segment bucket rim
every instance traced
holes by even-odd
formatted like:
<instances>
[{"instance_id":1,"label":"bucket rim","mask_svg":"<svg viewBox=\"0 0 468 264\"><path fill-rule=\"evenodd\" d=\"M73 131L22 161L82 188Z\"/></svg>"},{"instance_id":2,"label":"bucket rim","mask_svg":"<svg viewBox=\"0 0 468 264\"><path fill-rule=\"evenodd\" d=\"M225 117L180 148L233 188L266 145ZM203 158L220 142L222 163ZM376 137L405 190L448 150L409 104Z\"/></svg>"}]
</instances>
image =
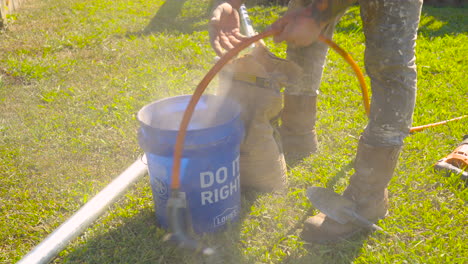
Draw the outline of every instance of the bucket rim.
<instances>
[{"instance_id":1,"label":"bucket rim","mask_svg":"<svg viewBox=\"0 0 468 264\"><path fill-rule=\"evenodd\" d=\"M163 131L172 132L178 132L180 126L176 129L169 129L158 127L153 126L142 120L141 116L145 109L150 107L155 104L164 102L165 101L173 100L179 98L189 98L190 101L192 94L184 94L186 95L181 95L163 98L152 102L145 105L138 111L137 115L137 119L142 126L150 127L149 128ZM222 124L217 124L212 126L200 128L191 129L187 128L187 133L192 132L200 132L206 130L210 130L216 127L220 127L232 122L233 122L237 119L239 119L241 114L241 110L240 106L236 101L226 97L224 99L229 101L231 105L235 106L236 110L236 114L231 118ZM200 99L200 100L205 97L220 98L220 96L212 94L203 94ZM187 106L188 104L189 101L187 101Z\"/></svg>"}]
</instances>

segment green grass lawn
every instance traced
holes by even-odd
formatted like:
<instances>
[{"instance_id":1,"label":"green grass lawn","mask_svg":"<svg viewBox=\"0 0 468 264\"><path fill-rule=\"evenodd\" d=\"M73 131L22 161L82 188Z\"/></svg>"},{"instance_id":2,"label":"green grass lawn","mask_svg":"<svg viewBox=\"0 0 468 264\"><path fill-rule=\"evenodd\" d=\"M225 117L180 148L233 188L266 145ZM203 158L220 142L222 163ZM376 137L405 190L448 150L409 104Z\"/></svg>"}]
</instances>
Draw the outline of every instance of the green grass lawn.
<instances>
[{"instance_id":1,"label":"green grass lawn","mask_svg":"<svg viewBox=\"0 0 468 264\"><path fill-rule=\"evenodd\" d=\"M40 242L135 160L142 152L137 143L137 112L144 105L161 98L190 93L213 64L215 55L208 44L207 25L210 1L114 0L38 0L26 2L20 12L9 17L8 27L0 33L0 263L14 263ZM341 193L350 177L358 138L366 123L357 80L349 66L334 52L330 51L321 89L318 126L320 152L289 168L289 192L282 194L262 194L242 198L242 220L226 232L201 238L207 245L218 246L225 263L468 263L468 190L456 175L445 177L432 169L434 163L452 151L468 131L468 120L459 121L408 136L390 187L390 216L379 223L389 234L376 233L359 236L335 245L323 246L306 244L299 236L304 218L316 212L303 194L308 185L323 186ZM468 114L468 13L466 8L430 8L424 7L417 44L418 96L413 125L427 124ZM204 263L204 259L190 252L182 251L162 242L165 231L156 226L149 180L146 175L97 222L56 257L54 263ZM353 7L339 24L334 39L363 67L364 39L357 6ZM262 31L285 11L285 6L248 4L255 29ZM285 44L276 45L268 38L267 47L280 56L285 57ZM207 91L214 92L215 81Z\"/></svg>"}]
</instances>

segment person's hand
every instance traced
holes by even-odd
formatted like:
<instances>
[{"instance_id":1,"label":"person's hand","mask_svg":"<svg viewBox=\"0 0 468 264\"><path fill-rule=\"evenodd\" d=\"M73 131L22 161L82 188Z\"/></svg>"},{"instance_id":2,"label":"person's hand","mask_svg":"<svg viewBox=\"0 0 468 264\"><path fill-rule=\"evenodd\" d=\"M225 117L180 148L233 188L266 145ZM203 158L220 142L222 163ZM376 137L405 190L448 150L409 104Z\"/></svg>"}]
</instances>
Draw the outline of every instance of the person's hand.
<instances>
[{"instance_id":1,"label":"person's hand","mask_svg":"<svg viewBox=\"0 0 468 264\"><path fill-rule=\"evenodd\" d=\"M244 39L247 38L240 33L240 21L239 14L236 8L229 2L224 2L215 8L212 13L212 17L209 24L209 28L210 42L215 52L220 56L224 53L225 49L227 51L231 49Z\"/></svg>"},{"instance_id":2,"label":"person's hand","mask_svg":"<svg viewBox=\"0 0 468 264\"><path fill-rule=\"evenodd\" d=\"M295 46L306 46L311 44L315 42L320 34L323 26L312 17L310 7L307 7L289 12L272 24L271 26L277 33L274 37L274 42L280 42L285 41L289 44Z\"/></svg>"}]
</instances>

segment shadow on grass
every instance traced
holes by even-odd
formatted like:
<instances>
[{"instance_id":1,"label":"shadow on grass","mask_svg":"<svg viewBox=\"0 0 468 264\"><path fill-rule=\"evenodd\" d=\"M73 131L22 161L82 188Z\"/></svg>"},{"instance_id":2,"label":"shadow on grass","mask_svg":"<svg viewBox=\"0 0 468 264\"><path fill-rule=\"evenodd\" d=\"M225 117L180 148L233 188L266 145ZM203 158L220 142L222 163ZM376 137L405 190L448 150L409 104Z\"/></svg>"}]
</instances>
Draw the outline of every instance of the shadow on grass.
<instances>
[{"instance_id":1,"label":"shadow on grass","mask_svg":"<svg viewBox=\"0 0 468 264\"><path fill-rule=\"evenodd\" d=\"M167 0L158 10L145 28L139 32L131 32L127 33L127 36L142 36L167 32L172 32L188 34L198 31L205 31L209 29L203 24L207 23L211 15L215 0L210 1L206 7L204 15L196 17L185 17L181 16L185 4L188 0ZM280 0L273 1L265 0L254 0L247 4L251 7L258 5L280 5L285 4Z\"/></svg>"},{"instance_id":2,"label":"shadow on grass","mask_svg":"<svg viewBox=\"0 0 468 264\"><path fill-rule=\"evenodd\" d=\"M214 257L206 258L195 252L178 248L163 241L164 237L168 232L157 226L153 208L144 208L134 216L111 221L121 221L108 224L115 227L100 235L90 238L72 251L65 257L64 262L69 263L163 263L248 263L248 256L244 256L239 245L241 241L241 225L231 225L228 231L203 236L199 239L203 245L213 247L218 251ZM299 258L293 256L284 259L282 263L351 263L359 254L367 238L365 234L355 236L348 240L332 245L305 245L304 247L309 253ZM241 197L242 209L240 223L250 216L252 206L263 193L250 190L244 190ZM332 177L327 184L327 188L331 188L352 168L351 161ZM287 230L285 237L292 235L302 228L302 224L312 213L312 207L303 218ZM271 252L277 243L273 242L267 250ZM102 230L106 228L98 228Z\"/></svg>"},{"instance_id":3,"label":"shadow on grass","mask_svg":"<svg viewBox=\"0 0 468 264\"><path fill-rule=\"evenodd\" d=\"M65 263L129 263L133 264L142 263L165 263L169 264L176 263L246 263L238 249L238 244L240 240L240 225L231 225L226 232L221 232L214 234L205 235L197 238L203 246L207 246L215 248L217 253L211 257L206 257L196 252L178 248L174 245L163 241L165 236L168 232L157 225L153 208L146 208L133 217L121 220L123 223L103 234L90 239L70 253L65 259ZM248 216L250 208L260 194L252 191L249 191L242 194L242 207L247 209L242 211L240 222Z\"/></svg>"},{"instance_id":4,"label":"shadow on grass","mask_svg":"<svg viewBox=\"0 0 468 264\"><path fill-rule=\"evenodd\" d=\"M367 234L361 234L352 237L352 238L333 244L320 245L318 244L310 244L305 246L305 248L309 253L308 255L298 258L285 260L284 263L338 263L342 264L349 263L354 263L356 258L359 256L364 243L367 240L368 236Z\"/></svg>"},{"instance_id":5,"label":"shadow on grass","mask_svg":"<svg viewBox=\"0 0 468 264\"><path fill-rule=\"evenodd\" d=\"M172 32L188 34L198 31L204 30L203 26L196 26L201 19L205 19L208 20L208 15L211 10L211 4L208 5L205 15L201 17L193 17L191 18L187 17L185 18L180 16L183 9L184 5L187 0L167 0L158 10L154 16L143 30L139 32L131 32L126 34L129 36L142 36L161 33L166 32Z\"/></svg>"},{"instance_id":6,"label":"shadow on grass","mask_svg":"<svg viewBox=\"0 0 468 264\"><path fill-rule=\"evenodd\" d=\"M363 232L352 236L352 237L334 244L305 244L303 248L309 252L305 255L300 257L294 256L284 259L282 263L353 263L360 253L363 245L368 238L369 233ZM334 175L328 179L325 187L333 190L335 185L349 173L353 168L354 161L351 161L342 166L340 170ZM300 221L290 228L286 234L285 238L298 232L296 231L302 229L304 221L314 213L314 208L310 208Z\"/></svg>"},{"instance_id":7,"label":"shadow on grass","mask_svg":"<svg viewBox=\"0 0 468 264\"><path fill-rule=\"evenodd\" d=\"M208 21L213 4L211 2L207 5L204 16L198 17L181 17L181 13L187 0L168 0L162 5L146 27L141 32L131 32L126 35L133 36L141 36L166 32L176 32L188 34L198 31L207 30L205 25L201 25L202 20ZM468 17L466 14L467 6L458 8L450 7L437 8L424 6L422 12L422 16L426 18L421 20L419 32L425 36L434 37L450 34L462 34L467 32ZM348 12L342 20L354 21L359 20L359 23L339 23L336 28L337 32L349 33L363 30L361 25L359 12ZM257 5L281 5L280 1L276 2L272 1L258 0L249 3L249 7ZM437 27L433 26L438 23Z\"/></svg>"},{"instance_id":8,"label":"shadow on grass","mask_svg":"<svg viewBox=\"0 0 468 264\"><path fill-rule=\"evenodd\" d=\"M427 6L423 6L420 24L418 32L422 35L428 37L436 37L453 34L466 34L468 27L468 6L461 7L457 8L453 7L439 7L441 8ZM349 33L360 31L362 31L362 25L359 12L349 12L341 19L348 21L345 23L339 23L336 27L336 32ZM360 21L356 22L352 23L352 21Z\"/></svg>"},{"instance_id":9,"label":"shadow on grass","mask_svg":"<svg viewBox=\"0 0 468 264\"><path fill-rule=\"evenodd\" d=\"M468 17L467 13L468 11L468 7L466 6L462 8L444 7L440 8L428 7L423 7L422 14L423 19L421 20L419 28L419 34L428 37L437 37L445 35L450 35L465 34L468 30Z\"/></svg>"}]
</instances>

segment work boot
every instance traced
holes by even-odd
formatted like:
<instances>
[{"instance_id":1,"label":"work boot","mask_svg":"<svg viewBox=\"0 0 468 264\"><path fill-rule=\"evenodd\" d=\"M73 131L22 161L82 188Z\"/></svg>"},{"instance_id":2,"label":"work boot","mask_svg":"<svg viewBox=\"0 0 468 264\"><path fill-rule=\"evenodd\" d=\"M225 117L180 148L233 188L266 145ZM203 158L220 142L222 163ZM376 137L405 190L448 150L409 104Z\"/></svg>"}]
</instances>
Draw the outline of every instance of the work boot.
<instances>
[{"instance_id":1,"label":"work boot","mask_svg":"<svg viewBox=\"0 0 468 264\"><path fill-rule=\"evenodd\" d=\"M296 161L304 158L316 152L318 143L315 127L316 121L317 96L297 95L290 95L284 94L284 107L281 114L281 118L282 124L279 130L283 149L283 151L288 161Z\"/></svg>"},{"instance_id":2,"label":"work boot","mask_svg":"<svg viewBox=\"0 0 468 264\"><path fill-rule=\"evenodd\" d=\"M388 197L387 186L393 174L401 148L401 146L386 147L378 146L372 146L365 143L361 139L359 144L355 162L355 173L351 176L349 185L344 192L343 196L353 201L357 204L357 213L374 223L378 220L383 218L387 215L388 209ZM363 230L361 226L352 222L341 224L322 213L309 218L305 221L302 236L304 240L314 243L330 243L347 238Z\"/></svg>"}]
</instances>

